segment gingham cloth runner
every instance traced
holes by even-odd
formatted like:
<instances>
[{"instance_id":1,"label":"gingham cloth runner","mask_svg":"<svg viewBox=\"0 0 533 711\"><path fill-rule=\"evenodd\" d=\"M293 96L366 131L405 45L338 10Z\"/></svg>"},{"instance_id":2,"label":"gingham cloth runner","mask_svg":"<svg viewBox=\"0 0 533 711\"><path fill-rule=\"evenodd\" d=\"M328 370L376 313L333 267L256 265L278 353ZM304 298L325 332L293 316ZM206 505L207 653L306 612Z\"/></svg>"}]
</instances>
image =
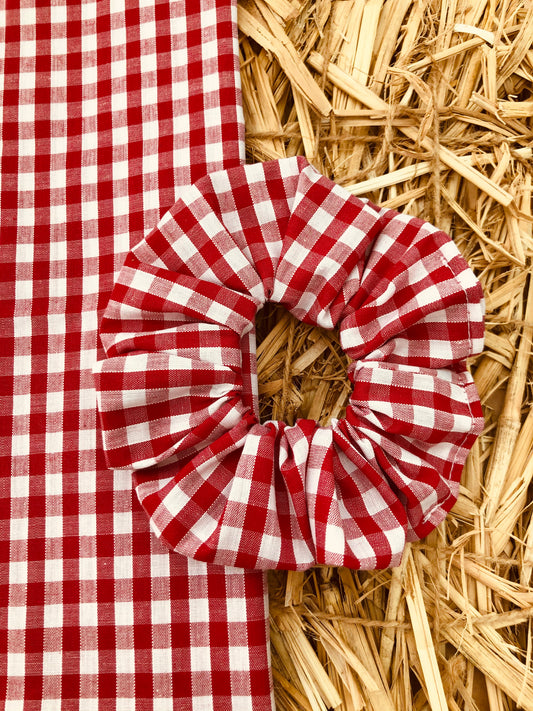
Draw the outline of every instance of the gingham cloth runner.
<instances>
[{"instance_id":1,"label":"gingham cloth runner","mask_svg":"<svg viewBox=\"0 0 533 711\"><path fill-rule=\"evenodd\" d=\"M133 491L130 473L107 470L98 431L92 367L97 359L97 326L125 254L155 226L185 186L211 171L238 165L244 157L243 126L239 94L235 7L229 0L105 0L77 2L9 2L0 13L1 138L1 341L0 628L0 707L9 711L144 711L269 710L271 703L264 575L260 572L225 569L172 554L150 533L147 519Z\"/></svg>"},{"instance_id":2,"label":"gingham cloth runner","mask_svg":"<svg viewBox=\"0 0 533 711\"><path fill-rule=\"evenodd\" d=\"M461 467L483 423L479 399L465 359L483 348L483 298L480 284L448 236L427 223L354 197L321 175L301 157L212 173L185 191L155 230L128 254L103 319L101 335L107 357L96 367L98 396L106 454L110 467L136 469L137 493L155 531L171 549L195 559L228 566L304 569L316 563L361 568L382 568L399 564L405 542L424 536L442 520L457 498ZM291 427L281 422L257 422L253 345L254 315L268 300L282 304L298 319L327 329L338 327L342 347L353 362L348 371L354 386L345 417L324 427L304 418Z\"/></svg>"}]
</instances>

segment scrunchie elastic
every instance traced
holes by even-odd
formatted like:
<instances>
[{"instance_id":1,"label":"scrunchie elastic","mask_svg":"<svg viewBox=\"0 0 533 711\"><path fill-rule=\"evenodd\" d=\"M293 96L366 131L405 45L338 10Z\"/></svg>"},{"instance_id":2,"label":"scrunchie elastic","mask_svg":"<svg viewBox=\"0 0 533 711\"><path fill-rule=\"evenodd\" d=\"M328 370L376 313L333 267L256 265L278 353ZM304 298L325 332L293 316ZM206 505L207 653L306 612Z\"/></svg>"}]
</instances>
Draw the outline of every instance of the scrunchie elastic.
<instances>
[{"instance_id":1,"label":"scrunchie elastic","mask_svg":"<svg viewBox=\"0 0 533 711\"><path fill-rule=\"evenodd\" d=\"M107 356L95 369L103 434L109 467L136 469L136 491L156 533L175 551L201 560L238 567L304 569L316 563L370 569L398 565L406 541L423 537L441 522L456 499L464 460L482 426L482 408L465 360L483 347L483 299L480 284L448 236L429 224L354 197L320 174L301 157L215 172L188 189L151 234L128 254L103 320L100 334ZM353 362L348 372L353 388L345 418L324 427L311 420L259 423L254 392L254 316L267 300L282 304L299 320L329 329L339 328L341 345Z\"/></svg>"}]
</instances>

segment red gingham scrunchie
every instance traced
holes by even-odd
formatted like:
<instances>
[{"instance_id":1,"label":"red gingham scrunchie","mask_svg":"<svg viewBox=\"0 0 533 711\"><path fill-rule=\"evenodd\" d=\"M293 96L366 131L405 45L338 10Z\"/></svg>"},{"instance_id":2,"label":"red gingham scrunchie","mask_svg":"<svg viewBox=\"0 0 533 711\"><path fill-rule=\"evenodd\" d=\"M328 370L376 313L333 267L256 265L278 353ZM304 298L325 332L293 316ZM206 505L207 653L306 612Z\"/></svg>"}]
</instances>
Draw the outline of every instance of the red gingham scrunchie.
<instances>
[{"instance_id":1,"label":"red gingham scrunchie","mask_svg":"<svg viewBox=\"0 0 533 711\"><path fill-rule=\"evenodd\" d=\"M136 491L156 533L175 551L200 560L238 567L304 569L316 563L370 569L398 565L406 541L423 537L441 522L455 501L464 460L483 424L479 399L465 360L483 346L483 298L480 284L448 236L429 224L356 198L321 175L301 157L215 172L186 190L154 231L128 254L100 328L107 358L98 364L96 376L105 449L111 468L136 468ZM282 422L259 423L256 404L254 316L267 300L284 305L297 319L325 328L338 328L343 349L352 360L348 374L354 385L345 417L324 427L303 418L291 427Z\"/></svg>"}]
</instances>

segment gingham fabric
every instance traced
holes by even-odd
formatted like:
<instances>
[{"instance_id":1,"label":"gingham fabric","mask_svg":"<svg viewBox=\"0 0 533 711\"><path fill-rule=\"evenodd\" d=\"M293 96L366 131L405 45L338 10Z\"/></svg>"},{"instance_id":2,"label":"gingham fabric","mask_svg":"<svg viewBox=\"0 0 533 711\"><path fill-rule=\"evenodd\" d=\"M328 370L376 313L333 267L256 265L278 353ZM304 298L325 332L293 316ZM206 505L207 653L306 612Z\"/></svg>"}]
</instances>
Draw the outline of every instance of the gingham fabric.
<instances>
[{"instance_id":1,"label":"gingham fabric","mask_svg":"<svg viewBox=\"0 0 533 711\"><path fill-rule=\"evenodd\" d=\"M481 407L465 359L483 348L483 299L480 284L448 236L431 225L354 197L321 175L301 157L212 173L185 191L154 231L128 254L106 310L101 335L107 357L96 367L98 396L106 454L110 467L136 469L136 491L156 533L174 551L208 563L255 568L304 569L316 563L369 569L398 565L406 542L424 536L441 522L457 497L459 478L467 454L482 426ZM339 328L342 347L352 361L348 373L354 385L345 417L325 427L301 418L293 427L280 422L259 422L255 404L253 344L254 316L267 300L284 305L297 319L326 329Z\"/></svg>"},{"instance_id":2,"label":"gingham fabric","mask_svg":"<svg viewBox=\"0 0 533 711\"><path fill-rule=\"evenodd\" d=\"M271 709L265 587L263 573L210 566L169 552L155 537L133 491L131 473L107 470L98 431L92 368L97 359L97 327L119 269L129 249L150 231L180 194L180 188L211 171L238 165L244 157L243 128L239 94L235 7L229 0L99 0L38 2L7 0L2 6L0 21L1 131L1 344L0 625L0 708L10 711L214 711Z\"/></svg>"}]
</instances>

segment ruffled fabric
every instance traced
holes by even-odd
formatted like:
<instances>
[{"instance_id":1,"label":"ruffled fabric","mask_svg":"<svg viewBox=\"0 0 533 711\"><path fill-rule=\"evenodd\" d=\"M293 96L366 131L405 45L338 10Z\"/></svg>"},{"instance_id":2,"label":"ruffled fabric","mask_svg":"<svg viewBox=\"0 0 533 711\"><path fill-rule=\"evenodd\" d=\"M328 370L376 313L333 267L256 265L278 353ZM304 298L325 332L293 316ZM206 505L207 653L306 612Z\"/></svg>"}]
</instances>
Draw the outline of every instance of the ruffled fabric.
<instances>
[{"instance_id":1,"label":"ruffled fabric","mask_svg":"<svg viewBox=\"0 0 533 711\"><path fill-rule=\"evenodd\" d=\"M465 360L483 349L483 297L480 284L448 236L430 224L356 198L320 174L301 157L216 172L187 189L155 230L127 255L100 328L106 356L95 369L104 444L109 467L135 469L136 491L154 530L172 550L199 560L237 567L305 569L316 563L370 569L398 565L406 542L423 537L442 521L456 499L462 467L483 422L479 399ZM303 418L294 425L258 421L254 348L254 317L267 300L282 304L299 320L328 329L338 328L342 347L352 361L348 374L353 385L346 416L324 427Z\"/></svg>"}]
</instances>

